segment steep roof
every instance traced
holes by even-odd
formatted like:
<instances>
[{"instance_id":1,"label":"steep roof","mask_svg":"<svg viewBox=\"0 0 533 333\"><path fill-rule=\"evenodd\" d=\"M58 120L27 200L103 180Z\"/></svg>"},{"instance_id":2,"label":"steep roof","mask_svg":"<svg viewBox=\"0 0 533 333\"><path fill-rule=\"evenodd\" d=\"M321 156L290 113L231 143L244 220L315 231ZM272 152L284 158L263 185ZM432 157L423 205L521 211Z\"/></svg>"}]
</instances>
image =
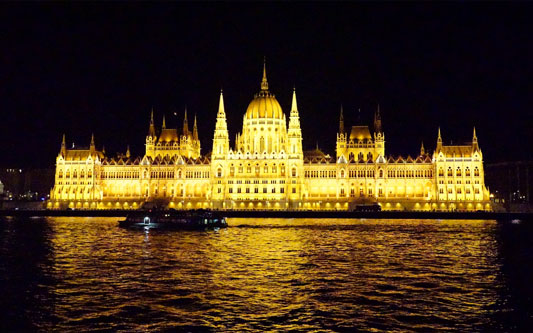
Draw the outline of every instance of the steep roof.
<instances>
[{"instance_id":1,"label":"steep roof","mask_svg":"<svg viewBox=\"0 0 533 333\"><path fill-rule=\"evenodd\" d=\"M90 155L93 159L97 157L100 159L104 159L104 154L100 151L92 151L89 149L67 149L64 155L63 156L65 160L72 161L80 161L87 160L87 159Z\"/></svg>"},{"instance_id":2,"label":"steep roof","mask_svg":"<svg viewBox=\"0 0 533 333\"><path fill-rule=\"evenodd\" d=\"M451 145L449 146L442 146L442 150L441 150L446 157L459 156L464 157L468 157L472 156L472 146L468 145Z\"/></svg>"},{"instance_id":3,"label":"steep roof","mask_svg":"<svg viewBox=\"0 0 533 333\"><path fill-rule=\"evenodd\" d=\"M369 127L365 125L366 126L361 126L357 125L359 126L352 126L352 128L350 134L350 140L357 140L372 139L372 137L370 133Z\"/></svg>"},{"instance_id":4,"label":"steep roof","mask_svg":"<svg viewBox=\"0 0 533 333\"><path fill-rule=\"evenodd\" d=\"M163 129L160 136L159 137L158 142L175 142L179 141L178 136L177 130L175 129Z\"/></svg>"}]
</instances>

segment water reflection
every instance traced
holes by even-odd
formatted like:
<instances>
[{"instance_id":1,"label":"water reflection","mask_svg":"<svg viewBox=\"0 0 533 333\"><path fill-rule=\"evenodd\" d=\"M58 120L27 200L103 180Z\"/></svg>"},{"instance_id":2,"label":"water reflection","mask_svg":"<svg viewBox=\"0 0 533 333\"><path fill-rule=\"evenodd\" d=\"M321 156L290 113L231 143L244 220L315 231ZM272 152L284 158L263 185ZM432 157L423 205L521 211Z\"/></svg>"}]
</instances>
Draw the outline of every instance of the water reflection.
<instances>
[{"instance_id":1,"label":"water reflection","mask_svg":"<svg viewBox=\"0 0 533 333\"><path fill-rule=\"evenodd\" d=\"M51 323L55 321L53 317L54 297L49 286L54 284L53 277L47 269L53 260L53 247L48 236L52 233L46 220L38 219L16 220L12 218L6 218L0 217L0 331L19 331L36 330L39 321L43 321Z\"/></svg>"},{"instance_id":2,"label":"water reflection","mask_svg":"<svg viewBox=\"0 0 533 333\"><path fill-rule=\"evenodd\" d=\"M108 328L128 330L176 329L181 330L248 331L267 330L339 330L343 329L428 330L432 329L463 330L510 327L503 318L505 311L501 305L508 283L501 246L500 225L494 221L346 220L229 219L229 228L213 232L165 232L152 230L148 233L118 228L115 219L54 218L42 224L42 237L31 241L47 244L39 258L45 258L27 264L39 267L38 275L54 277L42 285L47 291L28 312L49 311L51 317L30 319L30 324L43 329L89 329ZM2 256L10 257L12 252L25 252L20 248L2 243Z\"/></svg>"}]
</instances>

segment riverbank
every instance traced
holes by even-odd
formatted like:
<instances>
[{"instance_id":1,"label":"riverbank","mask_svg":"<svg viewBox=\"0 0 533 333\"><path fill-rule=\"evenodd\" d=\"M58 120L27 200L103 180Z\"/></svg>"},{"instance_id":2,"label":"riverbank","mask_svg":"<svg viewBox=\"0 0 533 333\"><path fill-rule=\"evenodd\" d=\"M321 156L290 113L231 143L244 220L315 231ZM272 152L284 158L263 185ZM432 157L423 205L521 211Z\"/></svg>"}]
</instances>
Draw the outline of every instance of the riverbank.
<instances>
[{"instance_id":1,"label":"riverbank","mask_svg":"<svg viewBox=\"0 0 533 333\"><path fill-rule=\"evenodd\" d=\"M415 211L391 211L369 212L327 211L251 211L229 210L224 212L225 217L258 218L366 218L393 219L458 219L481 220L494 220L533 219L533 213L529 212L524 212L520 213L514 212L437 212ZM64 216L97 217L125 217L134 210L0 210L0 216L27 217Z\"/></svg>"}]
</instances>

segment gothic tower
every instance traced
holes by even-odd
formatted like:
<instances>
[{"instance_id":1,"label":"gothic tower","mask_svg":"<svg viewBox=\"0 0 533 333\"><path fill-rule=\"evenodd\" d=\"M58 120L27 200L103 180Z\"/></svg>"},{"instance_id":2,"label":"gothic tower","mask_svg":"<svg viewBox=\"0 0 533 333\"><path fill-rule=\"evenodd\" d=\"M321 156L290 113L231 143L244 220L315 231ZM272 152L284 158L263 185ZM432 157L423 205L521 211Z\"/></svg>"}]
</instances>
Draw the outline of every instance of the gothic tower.
<instances>
[{"instance_id":1,"label":"gothic tower","mask_svg":"<svg viewBox=\"0 0 533 333\"><path fill-rule=\"evenodd\" d=\"M293 93L292 105L290 113L288 133L289 147L289 156L302 159L303 158L302 143L302 134L300 125L299 114L297 106L296 93L294 88Z\"/></svg>"},{"instance_id":2,"label":"gothic tower","mask_svg":"<svg viewBox=\"0 0 533 333\"><path fill-rule=\"evenodd\" d=\"M222 89L220 93L219 106L217 116L216 124L214 133L212 154L211 156L212 160L221 160L225 159L227 154L229 150L229 138L227 126L226 116L224 106L223 94Z\"/></svg>"}]
</instances>

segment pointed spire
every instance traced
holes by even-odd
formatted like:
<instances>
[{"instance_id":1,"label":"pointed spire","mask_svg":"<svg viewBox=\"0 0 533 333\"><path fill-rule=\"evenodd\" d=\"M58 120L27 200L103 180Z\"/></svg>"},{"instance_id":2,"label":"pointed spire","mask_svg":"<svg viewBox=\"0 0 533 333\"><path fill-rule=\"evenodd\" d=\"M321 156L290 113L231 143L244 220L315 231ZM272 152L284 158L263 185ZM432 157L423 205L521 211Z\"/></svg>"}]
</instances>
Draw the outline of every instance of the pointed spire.
<instances>
[{"instance_id":1,"label":"pointed spire","mask_svg":"<svg viewBox=\"0 0 533 333\"><path fill-rule=\"evenodd\" d=\"M127 145L126 158L130 158L131 154L130 153L130 149L129 145Z\"/></svg>"},{"instance_id":2,"label":"pointed spire","mask_svg":"<svg viewBox=\"0 0 533 333\"><path fill-rule=\"evenodd\" d=\"M219 102L218 117L225 117L225 113L223 97L223 92L221 88Z\"/></svg>"},{"instance_id":3,"label":"pointed spire","mask_svg":"<svg viewBox=\"0 0 533 333\"><path fill-rule=\"evenodd\" d=\"M183 126L183 134L184 136L188 136L189 134L189 130L187 116L187 107L185 107L184 117Z\"/></svg>"},{"instance_id":4,"label":"pointed spire","mask_svg":"<svg viewBox=\"0 0 533 333\"><path fill-rule=\"evenodd\" d=\"M154 116L154 109L152 105L151 112L149 128L149 131L148 136L153 137L157 136L156 135L155 133Z\"/></svg>"},{"instance_id":5,"label":"pointed spire","mask_svg":"<svg viewBox=\"0 0 533 333\"><path fill-rule=\"evenodd\" d=\"M441 135L440 126L438 128L438 133L437 144L436 153L440 152L442 148L442 139Z\"/></svg>"},{"instance_id":6,"label":"pointed spire","mask_svg":"<svg viewBox=\"0 0 533 333\"><path fill-rule=\"evenodd\" d=\"M215 127L213 142L212 158L217 159L224 159L226 154L229 149L229 137L227 127L226 117L224 108L223 93L222 88L220 92L219 107Z\"/></svg>"},{"instance_id":7,"label":"pointed spire","mask_svg":"<svg viewBox=\"0 0 533 333\"><path fill-rule=\"evenodd\" d=\"M422 155L425 155L425 150L424 146L423 141L421 142L420 155L424 156Z\"/></svg>"},{"instance_id":8,"label":"pointed spire","mask_svg":"<svg viewBox=\"0 0 533 333\"><path fill-rule=\"evenodd\" d=\"M163 115L162 125L162 129L166 129L166 124L165 115Z\"/></svg>"},{"instance_id":9,"label":"pointed spire","mask_svg":"<svg viewBox=\"0 0 533 333\"><path fill-rule=\"evenodd\" d=\"M293 89L293 97L292 102L291 111L298 111L297 106L297 102L296 97L295 86Z\"/></svg>"},{"instance_id":10,"label":"pointed spire","mask_svg":"<svg viewBox=\"0 0 533 333\"><path fill-rule=\"evenodd\" d=\"M65 155L66 153L66 138L65 134L63 134L61 146L60 151L61 154Z\"/></svg>"},{"instance_id":11,"label":"pointed spire","mask_svg":"<svg viewBox=\"0 0 533 333\"><path fill-rule=\"evenodd\" d=\"M339 133L342 134L345 132L344 123L343 109L343 105L341 103L340 110L339 127Z\"/></svg>"},{"instance_id":12,"label":"pointed spire","mask_svg":"<svg viewBox=\"0 0 533 333\"><path fill-rule=\"evenodd\" d=\"M358 108L357 124L358 125L362 125L361 120L361 110L362 109Z\"/></svg>"},{"instance_id":13,"label":"pointed spire","mask_svg":"<svg viewBox=\"0 0 533 333\"><path fill-rule=\"evenodd\" d=\"M268 91L268 85L266 73L266 55L264 58L263 71L263 75L261 85L261 90L264 91Z\"/></svg>"},{"instance_id":14,"label":"pointed spire","mask_svg":"<svg viewBox=\"0 0 533 333\"><path fill-rule=\"evenodd\" d=\"M95 145L94 134L93 132L91 136L90 151L93 152L95 151Z\"/></svg>"},{"instance_id":15,"label":"pointed spire","mask_svg":"<svg viewBox=\"0 0 533 333\"><path fill-rule=\"evenodd\" d=\"M193 138L194 140L198 140L198 136L197 121L197 117L195 113L194 117L193 134Z\"/></svg>"},{"instance_id":16,"label":"pointed spire","mask_svg":"<svg viewBox=\"0 0 533 333\"><path fill-rule=\"evenodd\" d=\"M382 131L382 127L380 111L380 107L379 103L378 103L376 112L374 116L374 129L376 133L381 133Z\"/></svg>"},{"instance_id":17,"label":"pointed spire","mask_svg":"<svg viewBox=\"0 0 533 333\"><path fill-rule=\"evenodd\" d=\"M473 130L473 134L472 145L474 150L479 150L478 140L477 138L475 126L474 126Z\"/></svg>"},{"instance_id":18,"label":"pointed spire","mask_svg":"<svg viewBox=\"0 0 533 333\"><path fill-rule=\"evenodd\" d=\"M102 149L102 153L105 154L105 145L103 145Z\"/></svg>"}]
</instances>

